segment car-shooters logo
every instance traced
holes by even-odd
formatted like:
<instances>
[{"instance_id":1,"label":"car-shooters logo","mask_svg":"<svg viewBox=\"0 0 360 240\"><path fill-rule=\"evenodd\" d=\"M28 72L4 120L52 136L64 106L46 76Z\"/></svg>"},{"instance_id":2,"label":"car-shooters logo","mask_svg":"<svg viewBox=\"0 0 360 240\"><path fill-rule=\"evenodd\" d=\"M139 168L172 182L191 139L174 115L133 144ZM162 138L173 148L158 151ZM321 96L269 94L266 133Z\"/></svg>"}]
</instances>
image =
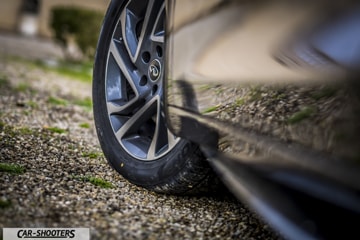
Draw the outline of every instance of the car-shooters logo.
<instances>
[{"instance_id":1,"label":"car-shooters logo","mask_svg":"<svg viewBox=\"0 0 360 240\"><path fill-rule=\"evenodd\" d=\"M75 231L74 229L70 230L49 230L41 229L34 231L30 229L31 230L22 230L24 229L17 231L17 237L20 238L44 238L48 237L55 238L71 238L71 239L75 237Z\"/></svg>"},{"instance_id":2,"label":"car-shooters logo","mask_svg":"<svg viewBox=\"0 0 360 240\"><path fill-rule=\"evenodd\" d=\"M57 239L61 240L61 239L84 240L90 240L90 235L89 228L3 228L3 240L10 240L25 239L29 240L30 239Z\"/></svg>"}]
</instances>

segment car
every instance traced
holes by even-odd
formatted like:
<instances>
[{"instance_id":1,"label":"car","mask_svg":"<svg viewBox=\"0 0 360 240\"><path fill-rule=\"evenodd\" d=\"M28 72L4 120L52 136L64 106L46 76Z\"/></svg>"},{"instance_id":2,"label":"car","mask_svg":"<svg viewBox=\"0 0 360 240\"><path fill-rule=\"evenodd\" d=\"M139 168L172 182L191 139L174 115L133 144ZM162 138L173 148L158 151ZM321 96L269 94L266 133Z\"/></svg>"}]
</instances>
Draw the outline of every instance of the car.
<instances>
[{"instance_id":1,"label":"car","mask_svg":"<svg viewBox=\"0 0 360 240\"><path fill-rule=\"evenodd\" d=\"M360 237L357 228L360 218L360 150L359 102L360 36L360 5L355 1L297 1L293 0L263 1L207 0L112 0L103 23L95 57L93 87L94 119L101 147L110 165L130 182L155 192L170 194L197 194L218 189L219 179L239 198L283 236L290 239L343 239Z\"/></svg>"}]
</instances>

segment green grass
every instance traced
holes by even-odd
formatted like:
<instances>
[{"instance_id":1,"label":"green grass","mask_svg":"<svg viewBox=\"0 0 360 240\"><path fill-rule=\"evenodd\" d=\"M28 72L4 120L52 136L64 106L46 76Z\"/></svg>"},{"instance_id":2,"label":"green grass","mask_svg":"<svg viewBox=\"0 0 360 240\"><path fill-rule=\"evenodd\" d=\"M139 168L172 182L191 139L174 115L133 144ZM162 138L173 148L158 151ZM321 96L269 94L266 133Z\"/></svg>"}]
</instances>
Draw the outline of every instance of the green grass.
<instances>
[{"instance_id":1,"label":"green grass","mask_svg":"<svg viewBox=\"0 0 360 240\"><path fill-rule=\"evenodd\" d=\"M91 62L80 62L62 61L53 66L45 63L41 61L30 61L22 58L16 57L12 57L11 60L14 61L19 62L26 65L31 68L39 68L45 71L50 72L51 72L77 80L90 83L92 80L92 73L93 63Z\"/></svg>"},{"instance_id":2,"label":"green grass","mask_svg":"<svg viewBox=\"0 0 360 240\"><path fill-rule=\"evenodd\" d=\"M26 83L19 83L14 89L15 91L20 92L25 92L31 90L31 88L30 84Z\"/></svg>"},{"instance_id":3,"label":"green grass","mask_svg":"<svg viewBox=\"0 0 360 240\"><path fill-rule=\"evenodd\" d=\"M9 200L1 200L0 198L0 209L3 209L11 207L11 201Z\"/></svg>"},{"instance_id":4,"label":"green grass","mask_svg":"<svg viewBox=\"0 0 360 240\"><path fill-rule=\"evenodd\" d=\"M26 105L34 109L37 109L38 108L38 104L36 102L29 100L31 101L26 102Z\"/></svg>"},{"instance_id":5,"label":"green grass","mask_svg":"<svg viewBox=\"0 0 360 240\"><path fill-rule=\"evenodd\" d=\"M206 91L211 89L215 86L207 84L205 85L201 85L199 88L200 91Z\"/></svg>"},{"instance_id":6,"label":"green grass","mask_svg":"<svg viewBox=\"0 0 360 240\"><path fill-rule=\"evenodd\" d=\"M233 111L234 111L239 107L245 104L246 100L242 98L238 98L230 105L228 110Z\"/></svg>"},{"instance_id":7,"label":"green grass","mask_svg":"<svg viewBox=\"0 0 360 240\"><path fill-rule=\"evenodd\" d=\"M54 66L47 65L41 62L36 62L35 65L40 68L44 70L56 73L60 75L66 76L73 79L79 80L85 82L91 82L92 80L92 67L93 67L91 62L65 62L63 61Z\"/></svg>"},{"instance_id":8,"label":"green grass","mask_svg":"<svg viewBox=\"0 0 360 240\"><path fill-rule=\"evenodd\" d=\"M299 111L295 113L290 117L288 118L287 122L290 124L295 124L304 120L310 117L316 112L316 108L311 106L306 106L308 107L305 107Z\"/></svg>"},{"instance_id":9,"label":"green grass","mask_svg":"<svg viewBox=\"0 0 360 240\"><path fill-rule=\"evenodd\" d=\"M86 82L91 82L92 80L92 70L90 69L85 68L82 66L76 66L62 65L62 66L55 68L47 68L59 74L66 76L70 78L77 79Z\"/></svg>"},{"instance_id":10,"label":"green grass","mask_svg":"<svg viewBox=\"0 0 360 240\"><path fill-rule=\"evenodd\" d=\"M280 93L282 94L277 94L273 97L278 100L284 99L287 95L284 93Z\"/></svg>"},{"instance_id":11,"label":"green grass","mask_svg":"<svg viewBox=\"0 0 360 240\"><path fill-rule=\"evenodd\" d=\"M0 130L4 130L2 129L4 128L6 124L2 122L0 122Z\"/></svg>"},{"instance_id":12,"label":"green grass","mask_svg":"<svg viewBox=\"0 0 360 240\"><path fill-rule=\"evenodd\" d=\"M326 87L322 89L311 94L311 97L316 100L320 100L322 98L327 98L331 97L335 95L337 91L337 89L333 87Z\"/></svg>"},{"instance_id":13,"label":"green grass","mask_svg":"<svg viewBox=\"0 0 360 240\"><path fill-rule=\"evenodd\" d=\"M25 172L25 168L19 165L15 164L4 163L0 163L0 172L5 172L13 174L23 174Z\"/></svg>"},{"instance_id":14,"label":"green grass","mask_svg":"<svg viewBox=\"0 0 360 240\"><path fill-rule=\"evenodd\" d=\"M214 89L214 93L217 95L219 95L223 93L224 92L224 88L222 88L219 86L215 86Z\"/></svg>"},{"instance_id":15,"label":"green grass","mask_svg":"<svg viewBox=\"0 0 360 240\"><path fill-rule=\"evenodd\" d=\"M202 111L203 114L210 113L218 110L220 106L218 105L214 106L212 106Z\"/></svg>"},{"instance_id":16,"label":"green grass","mask_svg":"<svg viewBox=\"0 0 360 240\"><path fill-rule=\"evenodd\" d=\"M23 135L31 135L35 132L29 128L25 127L20 128L16 129L16 131Z\"/></svg>"},{"instance_id":17,"label":"green grass","mask_svg":"<svg viewBox=\"0 0 360 240\"><path fill-rule=\"evenodd\" d=\"M249 95L249 100L252 101L257 101L261 99L262 97L262 91L258 88L254 87L256 88L252 88Z\"/></svg>"},{"instance_id":18,"label":"green grass","mask_svg":"<svg viewBox=\"0 0 360 240\"><path fill-rule=\"evenodd\" d=\"M25 116L29 116L31 113L31 111L25 110L24 109L23 113Z\"/></svg>"},{"instance_id":19,"label":"green grass","mask_svg":"<svg viewBox=\"0 0 360 240\"><path fill-rule=\"evenodd\" d=\"M88 97L83 99L73 99L68 101L64 99L56 97L50 96L47 101L50 104L58 106L68 106L69 104L73 104L84 108L89 111L93 110L92 109L92 99Z\"/></svg>"},{"instance_id":20,"label":"green grass","mask_svg":"<svg viewBox=\"0 0 360 240\"><path fill-rule=\"evenodd\" d=\"M0 87L8 86L9 84L9 82L6 76L0 75Z\"/></svg>"},{"instance_id":21,"label":"green grass","mask_svg":"<svg viewBox=\"0 0 360 240\"><path fill-rule=\"evenodd\" d=\"M114 185L111 183L107 181L97 177L87 176L75 176L74 178L79 180L81 181L88 182L94 185L99 187L108 189L113 188L114 188Z\"/></svg>"},{"instance_id":22,"label":"green grass","mask_svg":"<svg viewBox=\"0 0 360 240\"><path fill-rule=\"evenodd\" d=\"M91 111L92 109L92 99L88 97L87 98L74 100L73 103L73 104L83 107L88 110Z\"/></svg>"},{"instance_id":23,"label":"green grass","mask_svg":"<svg viewBox=\"0 0 360 240\"><path fill-rule=\"evenodd\" d=\"M233 104L233 106L237 107L241 106L245 103L245 99L241 98L237 98Z\"/></svg>"},{"instance_id":24,"label":"green grass","mask_svg":"<svg viewBox=\"0 0 360 240\"><path fill-rule=\"evenodd\" d=\"M79 124L79 127L83 128L88 129L90 128L90 124L88 123L83 123Z\"/></svg>"},{"instance_id":25,"label":"green grass","mask_svg":"<svg viewBox=\"0 0 360 240\"><path fill-rule=\"evenodd\" d=\"M62 134L69 132L65 129L60 128L56 127L46 127L45 129L51 132L61 134Z\"/></svg>"},{"instance_id":26,"label":"green grass","mask_svg":"<svg viewBox=\"0 0 360 240\"><path fill-rule=\"evenodd\" d=\"M82 156L85 157L92 158L90 159L95 159L99 157L102 157L103 155L103 153L99 152L83 152Z\"/></svg>"},{"instance_id":27,"label":"green grass","mask_svg":"<svg viewBox=\"0 0 360 240\"><path fill-rule=\"evenodd\" d=\"M48 103L59 106L65 106L69 103L67 101L63 99L50 96L47 101Z\"/></svg>"}]
</instances>

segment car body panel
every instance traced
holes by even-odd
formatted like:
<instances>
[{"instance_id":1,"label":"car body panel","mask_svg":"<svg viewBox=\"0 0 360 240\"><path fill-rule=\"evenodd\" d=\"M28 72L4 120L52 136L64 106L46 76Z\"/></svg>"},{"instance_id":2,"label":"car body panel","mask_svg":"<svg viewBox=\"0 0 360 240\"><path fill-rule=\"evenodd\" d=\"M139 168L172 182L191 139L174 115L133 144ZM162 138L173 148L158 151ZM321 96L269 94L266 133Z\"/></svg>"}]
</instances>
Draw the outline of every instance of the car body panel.
<instances>
[{"instance_id":1,"label":"car body panel","mask_svg":"<svg viewBox=\"0 0 360 240\"><path fill-rule=\"evenodd\" d=\"M359 31L360 17L359 4L355 1L222 1L185 1L167 0L167 56L165 97L168 126L176 134L199 144L213 165L233 192L263 217L276 229L291 239L320 238L330 238L359 235L353 222L358 222L360 214L360 187L359 150L360 142L359 95L360 37ZM314 120L297 124L296 116L305 116ZM329 217L329 212L335 212L340 218L334 219ZM340 134L347 135L341 139Z\"/></svg>"}]
</instances>

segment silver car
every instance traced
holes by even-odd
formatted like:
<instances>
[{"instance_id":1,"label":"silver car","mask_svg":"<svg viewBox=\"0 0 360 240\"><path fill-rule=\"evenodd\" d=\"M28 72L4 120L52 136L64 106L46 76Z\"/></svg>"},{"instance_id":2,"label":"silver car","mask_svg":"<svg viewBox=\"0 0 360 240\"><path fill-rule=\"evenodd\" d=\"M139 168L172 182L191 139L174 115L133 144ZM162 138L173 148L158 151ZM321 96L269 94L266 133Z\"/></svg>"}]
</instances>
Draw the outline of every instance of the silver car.
<instances>
[{"instance_id":1,"label":"silver car","mask_svg":"<svg viewBox=\"0 0 360 240\"><path fill-rule=\"evenodd\" d=\"M221 184L218 177L238 198L261 216L279 233L290 239L354 239L360 237L357 227L360 221L360 80L360 4L356 1L296 1L174 0L112 0L106 15L98 44L94 70L93 93L95 123L102 149L111 166L130 182L159 193L176 194L197 194L217 190Z\"/></svg>"}]
</instances>

